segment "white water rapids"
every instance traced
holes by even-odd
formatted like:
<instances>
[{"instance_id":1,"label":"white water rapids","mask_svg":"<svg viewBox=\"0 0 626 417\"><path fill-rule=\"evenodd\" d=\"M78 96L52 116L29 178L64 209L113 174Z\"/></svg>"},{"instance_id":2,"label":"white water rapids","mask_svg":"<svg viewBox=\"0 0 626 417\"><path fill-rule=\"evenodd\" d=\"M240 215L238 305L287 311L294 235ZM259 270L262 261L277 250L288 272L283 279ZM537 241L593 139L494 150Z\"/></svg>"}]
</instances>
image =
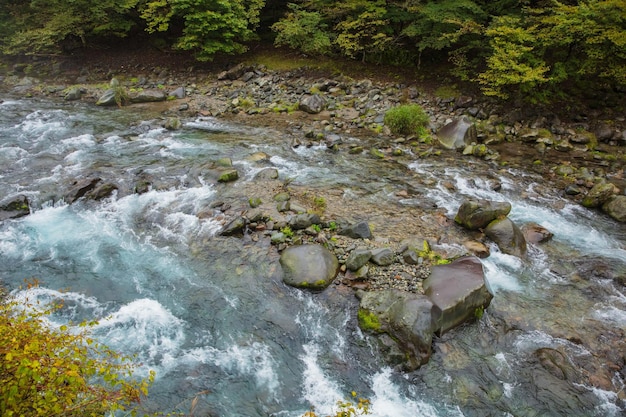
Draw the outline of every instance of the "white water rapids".
<instances>
[{"instance_id":1,"label":"white water rapids","mask_svg":"<svg viewBox=\"0 0 626 417\"><path fill-rule=\"evenodd\" d=\"M51 318L54 325L98 319L93 335L113 348L137 357L139 376L155 370L158 377L144 405L150 411L188 411L193 398L199 397L199 415L297 417L313 407L320 416L336 412L336 401L349 397L352 391L370 400L372 417L519 416L619 416L626 412L623 368L606 371L608 382L594 386L581 380L554 381L560 388L550 392L539 378L550 378L535 361L536 351L545 348L559 350L582 376L586 371L581 364L604 352L603 336L626 333L626 298L609 276L626 272L626 230L614 221L564 200L533 174L511 169L492 172L503 188L497 193L483 177L484 163L454 167L430 159L379 167L387 162L330 153L323 146L292 150L280 133L229 125L207 117L188 121L180 132L166 131L150 121L155 116L137 111L99 109L87 105L9 99L0 104L0 202L22 194L31 201L31 215L0 223L0 280L16 297L48 303L63 299L65 307ZM413 373L406 374L387 366L373 336L362 333L356 323L356 299L333 290L318 294L305 293L285 286L268 248L242 241L215 237L224 220L218 216L197 216L221 196L219 189L202 174L202 162L229 156L248 182L260 168L246 158L261 149L283 178L299 183L314 182L349 191L360 187L379 198L396 184L377 173L393 169L431 179L423 197L453 217L463 199L470 196L512 202L511 219L518 223L537 222L554 233L554 239L544 246L531 246L529 262L493 250L483 265L496 297L480 322L461 327L434 341L432 361ZM61 197L73 179L95 172L129 190L137 176L148 175L160 185L142 194L120 193L99 202L65 203ZM25 279L38 278L39 288L19 289ZM454 190L441 184L446 181L454 184Z\"/></svg>"}]
</instances>

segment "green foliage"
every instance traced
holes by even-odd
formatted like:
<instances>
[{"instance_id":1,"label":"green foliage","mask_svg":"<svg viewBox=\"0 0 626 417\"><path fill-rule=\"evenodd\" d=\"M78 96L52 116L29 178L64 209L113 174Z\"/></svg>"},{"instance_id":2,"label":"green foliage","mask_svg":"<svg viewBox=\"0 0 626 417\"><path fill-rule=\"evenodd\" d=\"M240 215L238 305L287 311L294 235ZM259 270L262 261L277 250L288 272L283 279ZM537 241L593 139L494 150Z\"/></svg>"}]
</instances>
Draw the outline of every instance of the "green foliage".
<instances>
[{"instance_id":1,"label":"green foliage","mask_svg":"<svg viewBox=\"0 0 626 417\"><path fill-rule=\"evenodd\" d=\"M294 236L294 232L293 231L289 226L286 226L282 228L281 227L280 232L287 238L291 238Z\"/></svg>"},{"instance_id":2,"label":"green foliage","mask_svg":"<svg viewBox=\"0 0 626 417\"><path fill-rule=\"evenodd\" d=\"M486 95L508 98L512 89L515 88L518 95L529 92L538 85L548 81L547 74L549 68L543 60L533 44L535 37L532 28L528 29L522 26L522 20L518 17L506 16L495 19L486 34L491 40L492 53L487 59L487 70L478 75L478 79Z\"/></svg>"},{"instance_id":3,"label":"green foliage","mask_svg":"<svg viewBox=\"0 0 626 417\"><path fill-rule=\"evenodd\" d=\"M390 109L385 113L384 122L394 134L405 135L411 135L415 134L419 135L424 133L424 127L428 125L429 121L429 117L422 107L416 104L408 104L394 107Z\"/></svg>"},{"instance_id":4,"label":"green foliage","mask_svg":"<svg viewBox=\"0 0 626 417\"><path fill-rule=\"evenodd\" d=\"M79 44L85 44L90 37L106 36L126 36L135 23L132 18L132 11L140 0L104 0L96 2L88 0L75 0L70 2L63 0L52 0L46 1L32 0L21 3L8 0L2 0L0 4L12 11L3 23L12 29L10 35L0 41L1 52L9 54L57 52L61 50L63 45L72 42Z\"/></svg>"},{"instance_id":5,"label":"green foliage","mask_svg":"<svg viewBox=\"0 0 626 417\"><path fill-rule=\"evenodd\" d=\"M368 331L379 332L381 329L381 324L376 314L364 308L360 308L358 311L358 322L361 329Z\"/></svg>"},{"instance_id":6,"label":"green foliage","mask_svg":"<svg viewBox=\"0 0 626 417\"><path fill-rule=\"evenodd\" d=\"M182 18L184 22L183 34L178 39L175 45L178 49L195 51L198 61L210 61L218 52L229 53L243 53L246 49L242 42L249 41L255 37L255 29L259 21L259 13L266 2L263 0L174 0L172 8L172 14ZM160 22L158 26L163 26L164 22Z\"/></svg>"},{"instance_id":7,"label":"green foliage","mask_svg":"<svg viewBox=\"0 0 626 417\"><path fill-rule=\"evenodd\" d=\"M341 51L347 56L354 57L361 55L362 62L365 62L366 56L366 51L370 53L379 54L386 50L392 42L393 38L389 29L389 22L386 18L387 11L385 7L386 2L381 0L371 2L367 2L359 7L354 8L359 11L349 16L344 20L338 23L335 28L338 33L336 43Z\"/></svg>"},{"instance_id":8,"label":"green foliage","mask_svg":"<svg viewBox=\"0 0 626 417\"><path fill-rule=\"evenodd\" d=\"M96 323L81 323L78 333L63 326L58 329L52 327L46 319L52 310L39 311L32 305L19 304L9 298L0 304L0 414L5 417L18 416L61 416L68 417L101 416L108 412L123 411L132 411L142 395L147 395L147 390L154 377L152 373L147 380L132 379L133 366L128 359L97 343L89 335L89 329Z\"/></svg>"},{"instance_id":9,"label":"green foliage","mask_svg":"<svg viewBox=\"0 0 626 417\"><path fill-rule=\"evenodd\" d=\"M290 10L285 17L274 24L271 29L278 34L275 39L275 45L280 46L288 46L289 48L296 49L308 54L325 54L331 51L331 36L327 29L327 25L323 23L320 13L306 11L294 4L289 5Z\"/></svg>"}]
</instances>

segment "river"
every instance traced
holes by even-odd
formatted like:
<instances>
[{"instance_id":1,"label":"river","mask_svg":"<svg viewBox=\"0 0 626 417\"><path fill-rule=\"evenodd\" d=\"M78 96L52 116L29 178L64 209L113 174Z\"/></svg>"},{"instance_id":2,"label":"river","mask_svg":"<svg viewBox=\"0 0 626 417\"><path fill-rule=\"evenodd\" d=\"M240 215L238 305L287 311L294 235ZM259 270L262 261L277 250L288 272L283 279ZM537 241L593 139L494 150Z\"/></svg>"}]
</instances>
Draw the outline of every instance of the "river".
<instances>
[{"instance_id":1,"label":"river","mask_svg":"<svg viewBox=\"0 0 626 417\"><path fill-rule=\"evenodd\" d=\"M283 133L264 128L252 128L210 118L185 119L181 130L168 131L153 120L160 116L148 108L102 109L89 104L7 98L0 105L0 196L6 200L19 195L28 196L32 214L0 223L0 280L15 296L47 303L63 299L65 307L51 318L54 325L98 319L94 332L99 341L136 358L138 376L155 369L157 378L143 406L147 411L188 412L197 397L196 415L299 417L313 406L320 416L333 413L335 402L353 391L370 400L372 417L517 416L620 416L625 414L626 297L613 278L626 274L626 229L609 218L566 200L541 177L518 168L493 169L482 161L451 164L449 159L407 157L400 163L328 151L324 146L293 149ZM555 233L551 242L530 246L526 262L492 248L483 265L495 297L482 318L435 339L431 361L411 374L387 367L372 336L360 331L355 321L357 301L350 291L340 291L334 286L321 293L304 292L283 285L276 253L268 243L216 236L223 222L217 215L197 215L224 197L223 190L202 173L205 162L229 156L241 175L235 187L250 180L260 168L249 157L256 152L265 152L281 177L296 185L332 188L343 192L338 198L364 199L392 207L393 189L414 185L421 190L420 198L399 201L405 207L432 205L452 218L464 198L471 196L512 202L511 218L519 225L534 221ZM66 204L62 197L74 180L95 175L116 182L120 191L107 199ZM144 175L153 179L153 187L143 194L129 192ZM24 279L38 279L39 288L21 289ZM502 185L496 192L484 173Z\"/></svg>"}]
</instances>

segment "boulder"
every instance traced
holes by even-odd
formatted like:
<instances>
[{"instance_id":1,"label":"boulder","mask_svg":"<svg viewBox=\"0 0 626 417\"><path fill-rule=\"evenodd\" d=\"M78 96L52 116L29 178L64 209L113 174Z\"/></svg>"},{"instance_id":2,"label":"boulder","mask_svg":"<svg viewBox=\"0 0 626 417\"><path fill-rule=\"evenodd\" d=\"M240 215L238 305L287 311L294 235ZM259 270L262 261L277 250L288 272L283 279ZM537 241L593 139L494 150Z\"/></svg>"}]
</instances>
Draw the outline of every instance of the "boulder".
<instances>
[{"instance_id":1,"label":"boulder","mask_svg":"<svg viewBox=\"0 0 626 417\"><path fill-rule=\"evenodd\" d=\"M240 78L244 74L252 69L252 67L243 63L241 63L229 69L218 74L218 80L236 80Z\"/></svg>"},{"instance_id":2,"label":"boulder","mask_svg":"<svg viewBox=\"0 0 626 417\"><path fill-rule=\"evenodd\" d=\"M306 229L314 224L320 224L321 220L318 214L312 213L303 213L295 216L291 218L289 222L289 226L294 230Z\"/></svg>"},{"instance_id":3,"label":"boulder","mask_svg":"<svg viewBox=\"0 0 626 417\"><path fill-rule=\"evenodd\" d=\"M164 101L168 98L164 91L156 89L146 89L148 90L143 90L136 92L132 92L129 98L132 103L140 103L157 102Z\"/></svg>"},{"instance_id":4,"label":"boulder","mask_svg":"<svg viewBox=\"0 0 626 417\"><path fill-rule=\"evenodd\" d=\"M466 117L462 117L451 122L442 127L437 133L438 139L442 146L448 149L462 149L473 142L477 142L477 131L475 125Z\"/></svg>"},{"instance_id":5,"label":"boulder","mask_svg":"<svg viewBox=\"0 0 626 417\"><path fill-rule=\"evenodd\" d=\"M24 196L18 196L12 199L11 199L2 205L0 205L0 221L5 221L3 220L22 217L30 214L30 210L28 198Z\"/></svg>"},{"instance_id":6,"label":"boulder","mask_svg":"<svg viewBox=\"0 0 626 417\"><path fill-rule=\"evenodd\" d=\"M298 288L305 288L315 290L322 290L329 286L337 276L339 265L338 260L334 254L326 248L320 245L308 244L289 247L283 251L280 258L280 262L283 272L283 281L288 285Z\"/></svg>"},{"instance_id":7,"label":"boulder","mask_svg":"<svg viewBox=\"0 0 626 417\"><path fill-rule=\"evenodd\" d=\"M239 177L238 171L235 169L229 169L224 171L219 175L218 182L231 182L236 181Z\"/></svg>"},{"instance_id":8,"label":"boulder","mask_svg":"<svg viewBox=\"0 0 626 417\"><path fill-rule=\"evenodd\" d=\"M224 236L231 236L239 234L242 234L247 223L245 218L241 216L235 218L224 226L220 234Z\"/></svg>"},{"instance_id":9,"label":"boulder","mask_svg":"<svg viewBox=\"0 0 626 417\"><path fill-rule=\"evenodd\" d=\"M113 106L118 105L118 103L116 99L116 91L113 89L108 89L102 94L98 100L97 99L96 105L101 106Z\"/></svg>"},{"instance_id":10,"label":"boulder","mask_svg":"<svg viewBox=\"0 0 626 417\"><path fill-rule=\"evenodd\" d=\"M371 250L371 261L375 264L380 266L384 266L391 265L395 260L395 255L393 251L389 248L379 248Z\"/></svg>"},{"instance_id":11,"label":"boulder","mask_svg":"<svg viewBox=\"0 0 626 417\"><path fill-rule=\"evenodd\" d=\"M71 101L80 100L82 96L83 90L79 87L73 87L68 90L67 91L64 97L64 100L69 101Z\"/></svg>"},{"instance_id":12,"label":"boulder","mask_svg":"<svg viewBox=\"0 0 626 417\"><path fill-rule=\"evenodd\" d=\"M435 331L440 335L457 326L468 321L478 318L491 302L493 295L484 276L483 266L479 258L472 256L467 256L458 259L449 264L437 265L432 268L430 276L423 283L424 292L434 305L433 316L436 325Z\"/></svg>"},{"instance_id":13,"label":"boulder","mask_svg":"<svg viewBox=\"0 0 626 417\"><path fill-rule=\"evenodd\" d=\"M275 168L265 168L257 173L254 177L255 182L256 181L261 180L269 180L278 179L279 177L279 173L277 169Z\"/></svg>"},{"instance_id":14,"label":"boulder","mask_svg":"<svg viewBox=\"0 0 626 417\"><path fill-rule=\"evenodd\" d=\"M404 355L396 355L395 362L407 371L412 371L429 361L432 350L432 340L436 327L433 318L433 304L426 296L394 289L387 290L359 292L360 302L358 315L359 325L362 330L378 334L387 334L398 346Z\"/></svg>"},{"instance_id":15,"label":"boulder","mask_svg":"<svg viewBox=\"0 0 626 417\"><path fill-rule=\"evenodd\" d=\"M522 232L508 217L493 220L485 229L486 236L496 243L502 252L511 255L522 258L526 256L527 250L527 246L526 241Z\"/></svg>"},{"instance_id":16,"label":"boulder","mask_svg":"<svg viewBox=\"0 0 626 417\"><path fill-rule=\"evenodd\" d=\"M186 90L184 86L181 86L170 92L169 91L168 97L172 97L177 99L181 99L185 98L186 94Z\"/></svg>"},{"instance_id":17,"label":"boulder","mask_svg":"<svg viewBox=\"0 0 626 417\"><path fill-rule=\"evenodd\" d=\"M616 191L616 187L611 183L599 183L594 185L589 191L582 201L582 206L589 208L594 208L602 206L605 203L614 195Z\"/></svg>"},{"instance_id":18,"label":"boulder","mask_svg":"<svg viewBox=\"0 0 626 417\"><path fill-rule=\"evenodd\" d=\"M469 200L465 200L461 205L455 217L455 222L470 230L476 230L484 228L491 222L499 217L507 216L511 209L511 204L507 202L499 202L480 199L480 200L471 199Z\"/></svg>"},{"instance_id":19,"label":"boulder","mask_svg":"<svg viewBox=\"0 0 626 417\"><path fill-rule=\"evenodd\" d=\"M372 256L371 250L364 248L358 248L353 250L350 254L346 260L345 264L347 269L351 271L357 271L362 267L367 264Z\"/></svg>"},{"instance_id":20,"label":"boulder","mask_svg":"<svg viewBox=\"0 0 626 417\"><path fill-rule=\"evenodd\" d=\"M87 194L88 192L93 191L101 180L100 178L88 178L86 179L78 180L73 183L69 191L65 194L64 199L68 204L71 204Z\"/></svg>"},{"instance_id":21,"label":"boulder","mask_svg":"<svg viewBox=\"0 0 626 417\"><path fill-rule=\"evenodd\" d=\"M619 195L611 198L603 204L602 209L604 212L616 220L620 222L626 222L626 195Z\"/></svg>"},{"instance_id":22,"label":"boulder","mask_svg":"<svg viewBox=\"0 0 626 417\"><path fill-rule=\"evenodd\" d=\"M306 95L302 97L299 103L299 109L308 113L313 114L317 114L324 110L326 105L326 101L323 96L317 94L313 95Z\"/></svg>"},{"instance_id":23,"label":"boulder","mask_svg":"<svg viewBox=\"0 0 626 417\"><path fill-rule=\"evenodd\" d=\"M344 227L340 230L340 234L346 236L350 237L354 239L370 239L372 236L371 230L368 223L363 221L355 224Z\"/></svg>"},{"instance_id":24,"label":"boulder","mask_svg":"<svg viewBox=\"0 0 626 417\"><path fill-rule=\"evenodd\" d=\"M534 244L546 242L553 238L553 234L549 230L542 226L534 222L525 224L521 228L522 232L526 241Z\"/></svg>"}]
</instances>

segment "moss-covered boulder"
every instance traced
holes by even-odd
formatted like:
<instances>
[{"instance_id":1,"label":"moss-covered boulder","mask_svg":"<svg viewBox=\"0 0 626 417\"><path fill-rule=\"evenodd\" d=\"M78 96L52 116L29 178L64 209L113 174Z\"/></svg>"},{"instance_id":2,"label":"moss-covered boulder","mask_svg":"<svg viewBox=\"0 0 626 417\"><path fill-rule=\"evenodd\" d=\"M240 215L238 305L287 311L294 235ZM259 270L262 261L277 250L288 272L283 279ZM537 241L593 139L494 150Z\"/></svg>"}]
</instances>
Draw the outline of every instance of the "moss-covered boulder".
<instances>
[{"instance_id":1,"label":"moss-covered boulder","mask_svg":"<svg viewBox=\"0 0 626 417\"><path fill-rule=\"evenodd\" d=\"M435 325L432 314L433 304L426 296L418 294L392 289L387 290L359 292L360 304L358 314L359 326L364 331L388 336L396 343L402 354L393 356L392 365L398 365L409 372L428 362L431 355L432 338L435 330ZM381 339L381 343L385 344L385 339Z\"/></svg>"},{"instance_id":2,"label":"moss-covered boulder","mask_svg":"<svg viewBox=\"0 0 626 417\"><path fill-rule=\"evenodd\" d=\"M430 276L423 283L424 293L434 305L433 314L435 325L435 331L440 335L466 322L478 318L491 302L493 295L484 276L483 266L479 258L472 256L467 256L458 259L449 264L437 265L432 268Z\"/></svg>"},{"instance_id":3,"label":"moss-covered boulder","mask_svg":"<svg viewBox=\"0 0 626 417\"><path fill-rule=\"evenodd\" d=\"M601 206L609 200L616 192L616 187L611 183L599 183L593 186L589 191L582 201L582 205L588 208L596 208Z\"/></svg>"},{"instance_id":4,"label":"moss-covered boulder","mask_svg":"<svg viewBox=\"0 0 626 417\"><path fill-rule=\"evenodd\" d=\"M338 260L334 254L326 248L320 245L307 244L309 245L303 245L291 246L283 251L280 258L280 262L283 272L283 281L288 285L298 288L316 290L322 290L329 286L337 276L339 265Z\"/></svg>"},{"instance_id":5,"label":"moss-covered boulder","mask_svg":"<svg viewBox=\"0 0 626 417\"><path fill-rule=\"evenodd\" d=\"M219 175L218 182L231 182L235 181L239 178L239 174L237 170L235 169L229 169L224 171Z\"/></svg>"},{"instance_id":6,"label":"moss-covered boulder","mask_svg":"<svg viewBox=\"0 0 626 417\"><path fill-rule=\"evenodd\" d=\"M18 196L7 201L0 206L0 221L13 218L17 218L25 216L30 214L30 210L28 198L24 196Z\"/></svg>"},{"instance_id":7,"label":"moss-covered boulder","mask_svg":"<svg viewBox=\"0 0 626 417\"><path fill-rule=\"evenodd\" d=\"M511 210L511 204L507 202L500 202L481 199L468 199L462 203L455 217L455 222L470 230L476 230L484 228L494 220L500 217L507 216Z\"/></svg>"},{"instance_id":8,"label":"moss-covered boulder","mask_svg":"<svg viewBox=\"0 0 626 417\"><path fill-rule=\"evenodd\" d=\"M602 207L603 211L616 220L620 222L626 222L626 195L620 195L610 198Z\"/></svg>"},{"instance_id":9,"label":"moss-covered boulder","mask_svg":"<svg viewBox=\"0 0 626 417\"><path fill-rule=\"evenodd\" d=\"M527 250L527 244L523 233L519 227L511 220L507 216L493 221L485 228L485 235L495 242L503 253L515 256L522 258L526 256Z\"/></svg>"}]
</instances>

